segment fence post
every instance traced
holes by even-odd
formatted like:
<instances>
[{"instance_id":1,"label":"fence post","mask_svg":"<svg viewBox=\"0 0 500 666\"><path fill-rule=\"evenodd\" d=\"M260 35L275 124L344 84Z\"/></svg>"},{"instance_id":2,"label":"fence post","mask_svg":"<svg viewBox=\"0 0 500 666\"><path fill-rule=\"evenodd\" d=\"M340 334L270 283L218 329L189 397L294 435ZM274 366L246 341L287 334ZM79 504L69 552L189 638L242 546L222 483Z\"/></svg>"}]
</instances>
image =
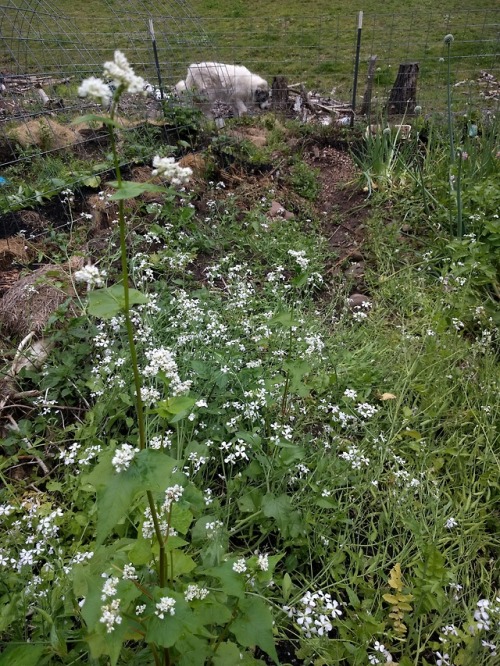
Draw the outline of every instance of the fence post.
<instances>
[{"instance_id":1,"label":"fence post","mask_svg":"<svg viewBox=\"0 0 500 666\"><path fill-rule=\"evenodd\" d=\"M156 41L154 30L153 19L149 17L149 30L150 36L152 41L155 64L159 87L161 101L165 100L164 99L164 95L159 62Z\"/></svg>"},{"instance_id":2,"label":"fence post","mask_svg":"<svg viewBox=\"0 0 500 666\"><path fill-rule=\"evenodd\" d=\"M357 41L355 61L354 76L353 87L352 102L352 106L351 127L353 127L354 123L355 108L356 102L357 84L359 65L360 52L361 42L361 38L363 18L363 11L358 11L357 37Z\"/></svg>"}]
</instances>

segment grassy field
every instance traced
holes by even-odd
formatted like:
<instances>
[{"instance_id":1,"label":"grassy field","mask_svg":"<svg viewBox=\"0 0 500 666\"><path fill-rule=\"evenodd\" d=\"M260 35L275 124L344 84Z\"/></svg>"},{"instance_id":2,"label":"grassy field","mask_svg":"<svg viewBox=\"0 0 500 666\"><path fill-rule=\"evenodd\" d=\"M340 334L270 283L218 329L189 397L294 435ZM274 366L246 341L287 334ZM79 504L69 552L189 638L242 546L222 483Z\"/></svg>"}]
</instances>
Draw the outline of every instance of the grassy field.
<instances>
[{"instance_id":1,"label":"grassy field","mask_svg":"<svg viewBox=\"0 0 500 666\"><path fill-rule=\"evenodd\" d=\"M148 7L155 19L156 32L164 80L172 84L184 75L187 63L204 60L243 63L270 79L277 74L285 74L294 82L304 82L310 88L317 88L328 94L334 88L337 98L349 101L351 97L356 36L357 12L339 3L319 2L307 5L297 2L213 2L200 0L190 3L190 15L182 2L165 7L153 4ZM409 60L420 62L419 96L421 104L430 111L443 108L443 81L446 73L440 59L444 54L442 39L446 33L454 33L452 76L455 82L477 80L482 70L494 71L498 66L497 30L498 6L490 0L481 0L467 7L450 1L437 7L432 2L384 3L365 2L359 85L362 95L366 74L366 64L370 55L377 55L376 92L382 99L394 83L399 63ZM87 71L108 57L113 48L121 47L136 65L151 78L155 76L152 53L147 30L148 13L133 3L121 6L116 3L89 2L77 9L74 2L61 0L55 5L71 19L63 21L44 14L32 35L33 41L12 46L11 51L30 69ZM463 109L472 96L478 96L478 86L464 85L456 90L457 104ZM4 35L9 35L9 23L16 15L9 9L4 16ZM27 23L20 24L19 19L13 29L16 35L25 30ZM44 36L48 40L43 49L38 36ZM10 48L7 38L3 44Z\"/></svg>"}]
</instances>

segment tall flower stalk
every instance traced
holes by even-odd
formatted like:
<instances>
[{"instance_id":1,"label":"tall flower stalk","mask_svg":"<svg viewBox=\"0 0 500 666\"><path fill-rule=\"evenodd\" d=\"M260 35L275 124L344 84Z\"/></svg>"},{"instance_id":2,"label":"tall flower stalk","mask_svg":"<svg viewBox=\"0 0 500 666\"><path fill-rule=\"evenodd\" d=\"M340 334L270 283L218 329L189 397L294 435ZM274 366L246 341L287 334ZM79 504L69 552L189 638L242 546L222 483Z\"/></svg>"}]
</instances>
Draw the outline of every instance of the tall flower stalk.
<instances>
[{"instance_id":1,"label":"tall flower stalk","mask_svg":"<svg viewBox=\"0 0 500 666\"><path fill-rule=\"evenodd\" d=\"M124 316L135 391L135 405L138 433L138 448L140 452L147 448L144 404L141 394L142 385L133 325L131 317L131 305L141 301L136 291L130 289L126 240L127 230L125 215L125 200L139 195L148 190L164 191L164 188L145 183L138 184L125 182L122 177L115 133L116 125L115 117L118 104L123 93L144 93L147 84L142 77L136 75L126 58L120 51L116 51L112 61L104 63L104 76L110 83L93 76L83 81L78 91L80 96L92 98L109 109L109 118L98 118L107 125L116 179L114 183L117 192L110 198L118 201L118 216L121 260L121 278L123 290L123 301L121 309ZM148 490L146 493L155 535L159 545L158 579L160 588L164 588L168 579L168 566L165 547L168 536L164 537L161 529L159 515L152 491ZM172 158L163 158L156 156L153 161L154 169L151 174L163 176L173 184L181 184L187 182L191 174L191 169L178 166ZM169 666L171 662L169 648L163 648L161 655L153 648L153 658L158 666Z\"/></svg>"}]
</instances>

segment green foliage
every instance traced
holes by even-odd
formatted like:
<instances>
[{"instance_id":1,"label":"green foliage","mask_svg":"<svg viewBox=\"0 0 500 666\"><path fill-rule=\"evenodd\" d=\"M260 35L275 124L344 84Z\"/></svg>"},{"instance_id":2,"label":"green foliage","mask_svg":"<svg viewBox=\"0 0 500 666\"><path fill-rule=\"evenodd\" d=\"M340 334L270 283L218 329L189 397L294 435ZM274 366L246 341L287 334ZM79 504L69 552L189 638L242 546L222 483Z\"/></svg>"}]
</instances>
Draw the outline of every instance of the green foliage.
<instances>
[{"instance_id":1,"label":"green foliage","mask_svg":"<svg viewBox=\"0 0 500 666\"><path fill-rule=\"evenodd\" d=\"M100 264L116 283L87 293L85 315L68 322L56 315L51 323L55 349L44 367L24 369L18 379L28 405L2 442L2 522L0 612L1 664L90 663L225 666L278 662L277 643L285 643L304 663L357 665L369 663L434 664L445 650L455 664L482 666L492 662L493 628L500 619L492 562L498 554L498 331L492 315L498 268L497 163L481 154L492 147L485 133L463 164L462 202L472 237L453 241L443 229L449 218L447 146L437 142L429 156L405 151L393 138L385 145L383 207L366 221L366 286L376 306L355 313L345 304L345 287L333 273L324 220L312 206L318 176L298 161L291 177L308 207L297 204L295 219L271 221L266 214L273 199L287 203L279 182L253 199L221 183L206 185L207 211L200 214L192 205L202 193L183 194L170 187L153 191L156 201L140 204L125 226L123 215ZM253 164L253 150L224 139L215 140L210 153L225 163ZM150 189L125 183L117 198L120 203ZM422 232L416 243L402 243L403 223ZM128 268L117 277L117 244ZM17 475L30 464L28 477Z\"/></svg>"},{"instance_id":2,"label":"green foliage","mask_svg":"<svg viewBox=\"0 0 500 666\"><path fill-rule=\"evenodd\" d=\"M318 177L318 170L313 169L307 165L304 161L298 161L290 168L290 183L294 190L301 196L309 200L314 201L317 197L320 189L320 185Z\"/></svg>"}]
</instances>

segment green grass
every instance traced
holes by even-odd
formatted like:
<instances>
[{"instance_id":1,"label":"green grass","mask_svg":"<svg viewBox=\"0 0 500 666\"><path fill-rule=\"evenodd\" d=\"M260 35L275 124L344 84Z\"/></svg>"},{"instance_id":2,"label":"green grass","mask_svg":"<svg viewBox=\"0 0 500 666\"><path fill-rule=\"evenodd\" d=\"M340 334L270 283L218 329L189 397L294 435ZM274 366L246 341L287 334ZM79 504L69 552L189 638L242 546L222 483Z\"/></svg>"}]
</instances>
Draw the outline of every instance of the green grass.
<instances>
[{"instance_id":1,"label":"green grass","mask_svg":"<svg viewBox=\"0 0 500 666\"><path fill-rule=\"evenodd\" d=\"M277 74L285 74L294 82L304 81L308 88L317 88L327 94L335 87L335 96L348 102L351 98L356 32L357 12L325 1L305 6L299 2L205 2L196 0L190 4L191 16L182 5L176 3L159 10L152 8L164 81L173 84L184 75L189 62L216 59L223 62L241 62L270 79ZM496 69L495 45L498 10L494 0L481 0L467 7L451 2L441 3L438 10L434 3L413 0L405 5L390 1L382 6L372 1L365 3L359 86L360 99L363 92L367 61L370 55L377 54L379 71L376 78L376 97L385 98L394 82L399 63L409 60L420 62L419 100L426 111L444 108L444 69L439 61L444 54L442 39L449 32L454 33L452 72L455 82L476 80L482 70ZM151 47L149 42L146 10L138 8L138 14L132 13L130 4L123 8L116 4L91 1L80 9L67 0L61 0L56 6L70 18L66 22L45 16L41 25L32 24L48 42L28 41L18 53L16 43L12 49L21 60L21 69L77 71L94 70L117 48L123 49L139 71L151 78L155 77ZM478 96L479 86L470 83L455 90L457 108L461 110ZM9 35L9 25L16 15L12 9L5 13L5 35ZM79 42L76 48L68 48L72 40Z\"/></svg>"}]
</instances>

